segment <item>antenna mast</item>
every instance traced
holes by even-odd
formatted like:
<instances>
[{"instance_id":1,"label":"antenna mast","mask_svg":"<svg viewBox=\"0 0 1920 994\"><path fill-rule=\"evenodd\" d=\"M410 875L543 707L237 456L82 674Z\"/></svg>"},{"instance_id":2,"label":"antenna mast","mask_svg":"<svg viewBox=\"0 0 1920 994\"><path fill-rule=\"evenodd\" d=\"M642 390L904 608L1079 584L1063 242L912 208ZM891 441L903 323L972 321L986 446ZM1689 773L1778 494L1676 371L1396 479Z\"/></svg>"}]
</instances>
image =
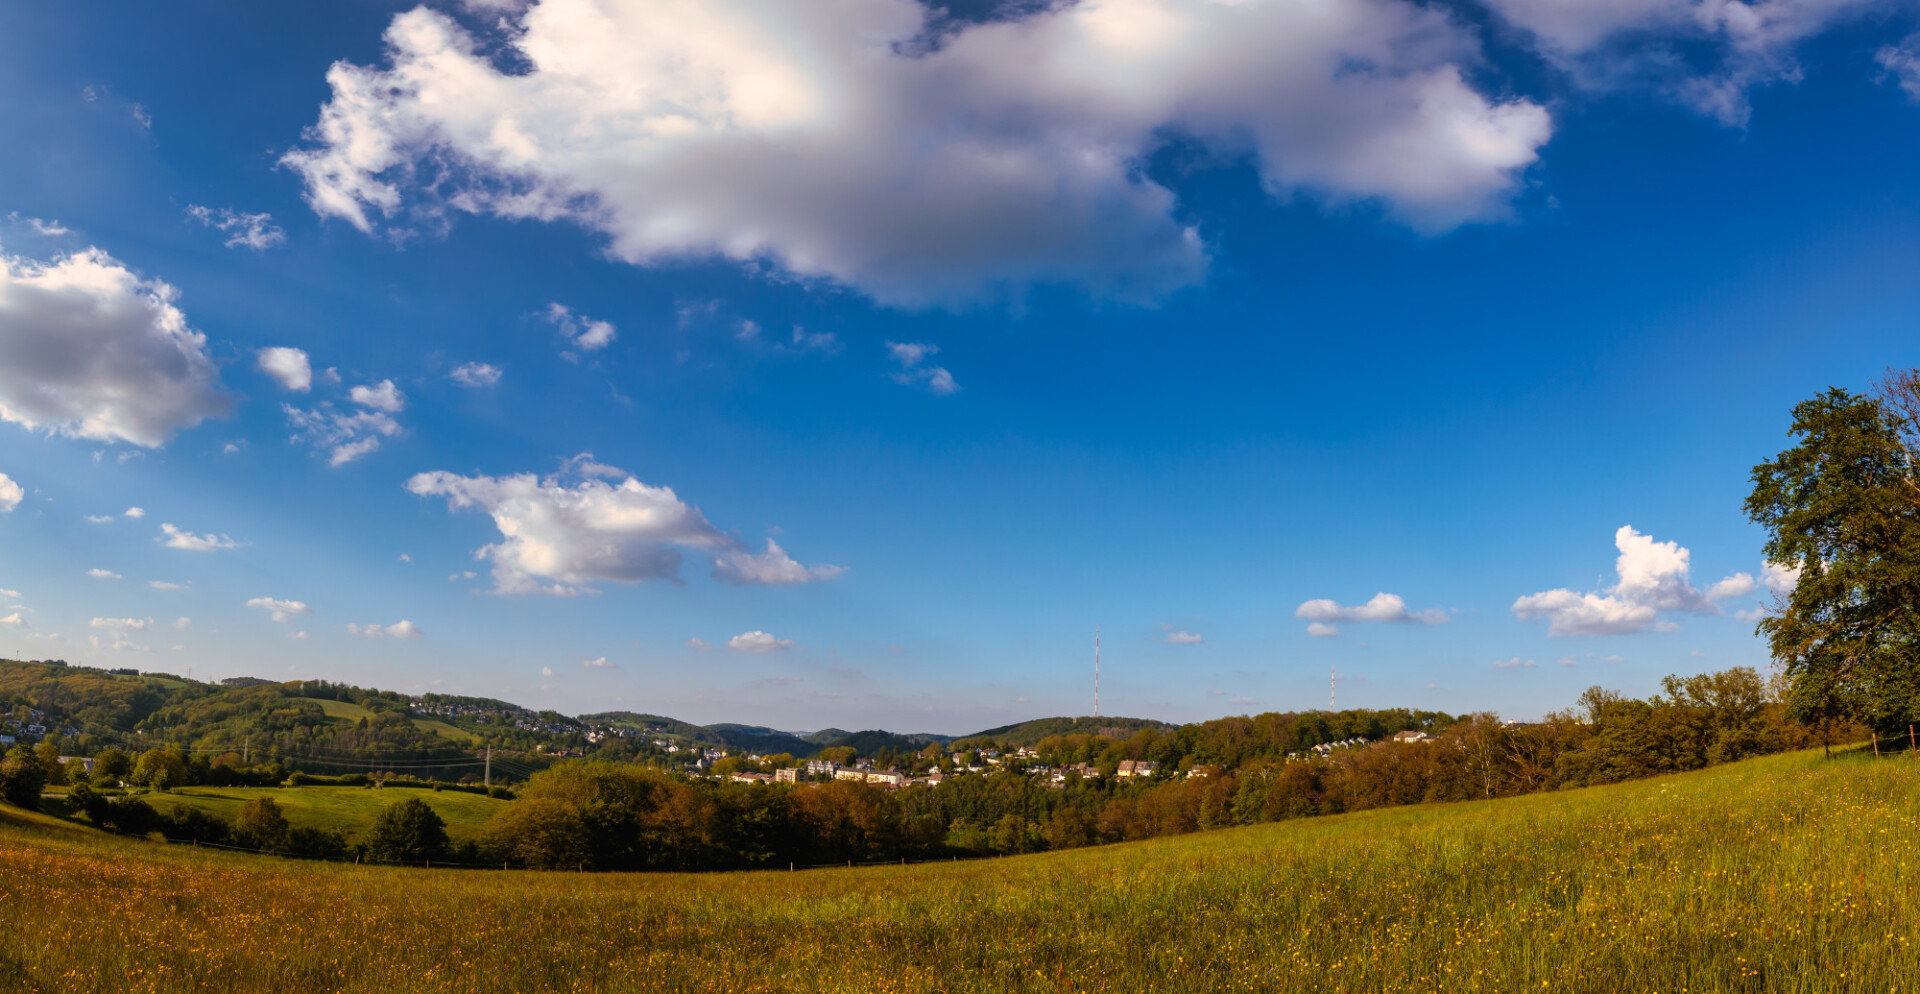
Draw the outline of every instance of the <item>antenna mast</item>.
<instances>
[{"instance_id":1,"label":"antenna mast","mask_svg":"<svg viewBox=\"0 0 1920 994\"><path fill-rule=\"evenodd\" d=\"M1330 712L1336 712L1337 710L1335 703L1335 693L1337 685L1337 671L1330 667Z\"/></svg>"},{"instance_id":2,"label":"antenna mast","mask_svg":"<svg viewBox=\"0 0 1920 994\"><path fill-rule=\"evenodd\" d=\"M1098 719L1099 713L1098 707L1099 689L1100 636L1100 627L1096 623L1096 632L1094 686L1094 699L1093 716Z\"/></svg>"}]
</instances>

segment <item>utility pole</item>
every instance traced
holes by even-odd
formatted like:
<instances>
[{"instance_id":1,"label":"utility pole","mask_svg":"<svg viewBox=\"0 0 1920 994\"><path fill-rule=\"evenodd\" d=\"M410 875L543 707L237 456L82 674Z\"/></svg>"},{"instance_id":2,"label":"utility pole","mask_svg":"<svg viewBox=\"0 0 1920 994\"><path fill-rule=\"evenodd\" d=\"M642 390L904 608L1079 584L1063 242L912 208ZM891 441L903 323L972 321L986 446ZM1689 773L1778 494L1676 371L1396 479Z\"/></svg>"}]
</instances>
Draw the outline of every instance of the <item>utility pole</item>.
<instances>
[{"instance_id":1,"label":"utility pole","mask_svg":"<svg viewBox=\"0 0 1920 994\"><path fill-rule=\"evenodd\" d=\"M488 745L486 752L484 785L490 789L491 745Z\"/></svg>"}]
</instances>

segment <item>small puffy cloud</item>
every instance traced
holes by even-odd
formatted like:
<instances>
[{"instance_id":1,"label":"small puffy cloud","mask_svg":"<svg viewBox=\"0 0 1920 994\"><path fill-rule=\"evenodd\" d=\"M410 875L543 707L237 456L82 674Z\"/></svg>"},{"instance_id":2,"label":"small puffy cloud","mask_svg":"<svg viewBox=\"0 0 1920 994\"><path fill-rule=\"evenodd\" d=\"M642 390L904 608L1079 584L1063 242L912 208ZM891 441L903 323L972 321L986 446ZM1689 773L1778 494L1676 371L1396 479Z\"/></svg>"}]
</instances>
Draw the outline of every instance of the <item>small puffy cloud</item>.
<instances>
[{"instance_id":1,"label":"small puffy cloud","mask_svg":"<svg viewBox=\"0 0 1920 994\"><path fill-rule=\"evenodd\" d=\"M365 411L348 414L337 411L329 404L324 403L315 409L305 410L286 405L283 409L294 432L290 440L294 442L308 442L316 448L328 452L330 466L339 467L379 449L381 438L391 438L403 433L400 424L386 413L375 411Z\"/></svg>"},{"instance_id":2,"label":"small puffy cloud","mask_svg":"<svg viewBox=\"0 0 1920 994\"><path fill-rule=\"evenodd\" d=\"M1321 622L1312 622L1307 627L1307 632L1311 637L1322 638L1333 638L1339 635L1338 626Z\"/></svg>"},{"instance_id":3,"label":"small puffy cloud","mask_svg":"<svg viewBox=\"0 0 1920 994\"><path fill-rule=\"evenodd\" d=\"M162 542L166 547L191 551L210 551L236 548L238 544L227 535L210 533L202 535L180 529L170 523L162 523Z\"/></svg>"},{"instance_id":4,"label":"small puffy cloud","mask_svg":"<svg viewBox=\"0 0 1920 994\"><path fill-rule=\"evenodd\" d=\"M1755 579L1749 573L1737 572L1717 582L1707 589L1706 596L1712 600L1728 599L1746 596L1754 592L1757 586Z\"/></svg>"},{"instance_id":5,"label":"small puffy cloud","mask_svg":"<svg viewBox=\"0 0 1920 994\"><path fill-rule=\"evenodd\" d=\"M285 637L289 640L299 640L304 641L310 638L309 633L303 630L288 632Z\"/></svg>"},{"instance_id":6,"label":"small puffy cloud","mask_svg":"<svg viewBox=\"0 0 1920 994\"><path fill-rule=\"evenodd\" d=\"M178 290L159 280L144 281L106 252L91 248L46 263L0 253L0 419L73 437L157 448L177 432L229 412L233 398L223 390L203 334L193 330L177 305Z\"/></svg>"},{"instance_id":7,"label":"small puffy cloud","mask_svg":"<svg viewBox=\"0 0 1920 994\"><path fill-rule=\"evenodd\" d=\"M732 637L726 644L729 649L740 652L753 653L764 653L789 650L795 647L796 643L792 640L782 639L760 630L753 630Z\"/></svg>"},{"instance_id":8,"label":"small puffy cloud","mask_svg":"<svg viewBox=\"0 0 1920 994\"><path fill-rule=\"evenodd\" d=\"M24 498L25 493L23 488L9 476L4 473L0 473L0 513L9 513L16 509Z\"/></svg>"},{"instance_id":9,"label":"small puffy cloud","mask_svg":"<svg viewBox=\"0 0 1920 994\"><path fill-rule=\"evenodd\" d=\"M189 589L190 585L164 581L153 580L148 582L150 588L161 591L180 591Z\"/></svg>"},{"instance_id":10,"label":"small puffy cloud","mask_svg":"<svg viewBox=\"0 0 1920 994\"><path fill-rule=\"evenodd\" d=\"M185 630L191 627L191 619L185 616L176 618L172 627L177 630Z\"/></svg>"},{"instance_id":11,"label":"small puffy cloud","mask_svg":"<svg viewBox=\"0 0 1920 994\"><path fill-rule=\"evenodd\" d=\"M776 5L745 0L548 0L477 35L449 14L422 5L393 17L381 66L335 63L326 74L332 93L304 142L281 160L304 179L309 206L370 233L383 222L441 225L455 212L575 224L605 236L609 255L637 265L715 257L856 288L884 302L912 306L1016 295L1032 284L1066 285L1125 299L1151 299L1200 280L1208 257L1175 192L1150 178L1142 164L1176 137L1224 155L1250 154L1264 190L1280 201L1306 195L1336 207L1367 201L1421 231L1501 216L1553 130L1547 109L1481 83L1478 26L1443 9L1404 0L1348 0L1335 4L1182 1L1020 4L1023 16L969 24L903 0Z\"/></svg>"},{"instance_id":12,"label":"small puffy cloud","mask_svg":"<svg viewBox=\"0 0 1920 994\"><path fill-rule=\"evenodd\" d=\"M1578 661L1569 656L1562 656L1557 661L1560 666L1566 668L1572 668L1578 666Z\"/></svg>"},{"instance_id":13,"label":"small puffy cloud","mask_svg":"<svg viewBox=\"0 0 1920 994\"><path fill-rule=\"evenodd\" d=\"M1520 620L1543 618L1549 620L1549 636L1585 635L1594 636L1630 634L1646 630L1673 631L1679 627L1672 620L1659 617L1663 612L1720 613L1711 591L1701 591L1690 583L1690 552L1673 541L1658 542L1628 526L1622 526L1615 535L1617 584L1603 591L1579 593L1563 588L1522 596L1510 608ZM1752 590L1753 578L1737 573L1715 584L1714 590Z\"/></svg>"},{"instance_id":14,"label":"small puffy cloud","mask_svg":"<svg viewBox=\"0 0 1920 994\"><path fill-rule=\"evenodd\" d=\"M449 378L459 385L475 388L491 387L499 382L503 374L500 368L489 364L468 362L458 366L449 374Z\"/></svg>"},{"instance_id":15,"label":"small puffy cloud","mask_svg":"<svg viewBox=\"0 0 1920 994\"><path fill-rule=\"evenodd\" d=\"M4 617L0 617L0 626L4 626L14 628L27 628L32 626L22 617L21 612L16 611Z\"/></svg>"},{"instance_id":16,"label":"small puffy cloud","mask_svg":"<svg viewBox=\"0 0 1920 994\"><path fill-rule=\"evenodd\" d=\"M261 349L256 354L256 362L260 369L289 391L304 393L310 390L313 375L308 354L301 349L288 347L270 347Z\"/></svg>"},{"instance_id":17,"label":"small puffy cloud","mask_svg":"<svg viewBox=\"0 0 1920 994\"><path fill-rule=\"evenodd\" d=\"M711 649L713 645L698 637L691 637L684 642L686 646L697 651L706 651Z\"/></svg>"},{"instance_id":18,"label":"small puffy cloud","mask_svg":"<svg viewBox=\"0 0 1920 994\"><path fill-rule=\"evenodd\" d=\"M616 468L593 462L591 453L583 453L568 462L562 472L542 478L529 473L503 477L461 476L442 471L417 474L405 486L415 495L444 497L452 510L478 509L492 516L502 540L479 549L475 556L491 562L497 592L571 594L587 589L578 586L598 580L632 583L654 579L677 580L685 548L713 555L715 576L740 584L781 584L823 579L840 572L833 567L802 567L771 541L765 553L751 554L735 539L713 526L698 509L683 502L671 488L646 485Z\"/></svg>"},{"instance_id":19,"label":"small puffy cloud","mask_svg":"<svg viewBox=\"0 0 1920 994\"><path fill-rule=\"evenodd\" d=\"M372 639L387 637L406 640L422 638L425 633L411 621L403 620L392 625L384 626L377 624L363 625L348 623L345 627L350 634Z\"/></svg>"},{"instance_id":20,"label":"small puffy cloud","mask_svg":"<svg viewBox=\"0 0 1920 994\"><path fill-rule=\"evenodd\" d=\"M1295 609L1295 616L1311 621L1331 624L1335 622L1373 622L1430 625L1446 624L1449 619L1444 611L1437 608L1411 612L1407 609L1404 599L1397 595L1381 592L1362 605L1344 606L1330 599L1316 599L1305 601Z\"/></svg>"},{"instance_id":21,"label":"small puffy cloud","mask_svg":"<svg viewBox=\"0 0 1920 994\"><path fill-rule=\"evenodd\" d=\"M142 507L134 506L126 509L123 513L125 517L132 519L140 519L144 517L146 512Z\"/></svg>"},{"instance_id":22,"label":"small puffy cloud","mask_svg":"<svg viewBox=\"0 0 1920 994\"><path fill-rule=\"evenodd\" d=\"M147 630L155 625L154 619L150 617L143 619L95 617L90 621L90 627L111 632L118 635Z\"/></svg>"},{"instance_id":23,"label":"small puffy cloud","mask_svg":"<svg viewBox=\"0 0 1920 994\"><path fill-rule=\"evenodd\" d=\"M257 597L248 600L245 606L268 611L273 622L284 623L299 615L309 615L313 613L311 608L304 602L293 600L287 600L265 597Z\"/></svg>"},{"instance_id":24,"label":"small puffy cloud","mask_svg":"<svg viewBox=\"0 0 1920 994\"><path fill-rule=\"evenodd\" d=\"M116 518L111 515L89 515L85 517L88 522L97 524L113 522Z\"/></svg>"},{"instance_id":25,"label":"small puffy cloud","mask_svg":"<svg viewBox=\"0 0 1920 994\"><path fill-rule=\"evenodd\" d=\"M555 302L550 304L544 316L547 321L556 328L571 347L583 352L593 352L604 348L612 342L617 334L615 326L606 321L593 319L574 313L564 305Z\"/></svg>"},{"instance_id":26,"label":"small puffy cloud","mask_svg":"<svg viewBox=\"0 0 1920 994\"><path fill-rule=\"evenodd\" d=\"M617 664L609 662L607 658L603 656L598 658L583 660L582 667L588 669L618 669Z\"/></svg>"},{"instance_id":27,"label":"small puffy cloud","mask_svg":"<svg viewBox=\"0 0 1920 994\"><path fill-rule=\"evenodd\" d=\"M86 571L86 575L98 579L121 579L122 575L106 569L100 568L93 568Z\"/></svg>"},{"instance_id":28,"label":"small puffy cloud","mask_svg":"<svg viewBox=\"0 0 1920 994\"><path fill-rule=\"evenodd\" d=\"M1802 574L1802 568L1797 566L1785 566L1771 562L1763 564L1760 583L1773 593L1783 596L1790 595L1796 587Z\"/></svg>"},{"instance_id":29,"label":"small puffy cloud","mask_svg":"<svg viewBox=\"0 0 1920 994\"><path fill-rule=\"evenodd\" d=\"M1534 668L1538 665L1534 659L1522 659L1517 656L1506 660L1493 662L1489 667L1495 669L1511 669Z\"/></svg>"},{"instance_id":30,"label":"small puffy cloud","mask_svg":"<svg viewBox=\"0 0 1920 994\"><path fill-rule=\"evenodd\" d=\"M227 235L226 248L242 247L262 251L285 241L285 231L272 223L271 214L237 212L229 208L214 209L198 205L188 205L187 211L188 216Z\"/></svg>"},{"instance_id":31,"label":"small puffy cloud","mask_svg":"<svg viewBox=\"0 0 1920 994\"><path fill-rule=\"evenodd\" d=\"M17 600L23 597L22 593L16 590L6 589L0 589L0 597Z\"/></svg>"},{"instance_id":32,"label":"small puffy cloud","mask_svg":"<svg viewBox=\"0 0 1920 994\"><path fill-rule=\"evenodd\" d=\"M1204 643L1204 639L1202 635L1176 630L1168 633L1165 637L1166 643L1177 645L1191 645Z\"/></svg>"},{"instance_id":33,"label":"small puffy cloud","mask_svg":"<svg viewBox=\"0 0 1920 994\"><path fill-rule=\"evenodd\" d=\"M542 678L549 678L553 676L554 672L550 666L543 666L540 671Z\"/></svg>"},{"instance_id":34,"label":"small puffy cloud","mask_svg":"<svg viewBox=\"0 0 1920 994\"><path fill-rule=\"evenodd\" d=\"M806 583L834 578L845 572L843 567L828 565L806 567L791 558L773 539L768 538L766 551L757 554L740 549L720 553L715 556L713 575L717 578L743 585L786 585Z\"/></svg>"},{"instance_id":35,"label":"small puffy cloud","mask_svg":"<svg viewBox=\"0 0 1920 994\"><path fill-rule=\"evenodd\" d=\"M424 633L415 623L404 619L387 627L387 635L393 638L406 640L422 638Z\"/></svg>"},{"instance_id":36,"label":"small puffy cloud","mask_svg":"<svg viewBox=\"0 0 1920 994\"><path fill-rule=\"evenodd\" d=\"M384 379L377 384L356 386L349 391L349 397L353 402L369 408L391 414L401 412L405 406L405 396L390 379Z\"/></svg>"},{"instance_id":37,"label":"small puffy cloud","mask_svg":"<svg viewBox=\"0 0 1920 994\"><path fill-rule=\"evenodd\" d=\"M936 395L951 395L959 389L950 372L946 368L923 363L927 357L939 351L937 346L924 343L897 343L889 341L885 343L892 358L901 365L902 369L889 375L897 382L903 385L921 385Z\"/></svg>"}]
</instances>

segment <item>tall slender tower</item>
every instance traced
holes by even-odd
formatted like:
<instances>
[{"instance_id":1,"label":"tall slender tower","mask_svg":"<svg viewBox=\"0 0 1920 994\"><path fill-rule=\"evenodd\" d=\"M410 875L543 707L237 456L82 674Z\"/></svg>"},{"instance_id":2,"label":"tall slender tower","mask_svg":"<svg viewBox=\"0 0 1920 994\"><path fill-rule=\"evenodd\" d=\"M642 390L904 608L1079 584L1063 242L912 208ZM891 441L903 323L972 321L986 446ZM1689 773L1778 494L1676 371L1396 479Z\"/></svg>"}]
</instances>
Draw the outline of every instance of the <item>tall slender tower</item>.
<instances>
[{"instance_id":1,"label":"tall slender tower","mask_svg":"<svg viewBox=\"0 0 1920 994\"><path fill-rule=\"evenodd\" d=\"M1337 672L1334 668L1330 667L1330 712L1337 712L1336 704Z\"/></svg>"},{"instance_id":2,"label":"tall slender tower","mask_svg":"<svg viewBox=\"0 0 1920 994\"><path fill-rule=\"evenodd\" d=\"M1094 677L1094 694L1093 717L1098 718L1099 714L1098 706L1099 690L1100 637L1100 627L1096 624L1095 664Z\"/></svg>"}]
</instances>

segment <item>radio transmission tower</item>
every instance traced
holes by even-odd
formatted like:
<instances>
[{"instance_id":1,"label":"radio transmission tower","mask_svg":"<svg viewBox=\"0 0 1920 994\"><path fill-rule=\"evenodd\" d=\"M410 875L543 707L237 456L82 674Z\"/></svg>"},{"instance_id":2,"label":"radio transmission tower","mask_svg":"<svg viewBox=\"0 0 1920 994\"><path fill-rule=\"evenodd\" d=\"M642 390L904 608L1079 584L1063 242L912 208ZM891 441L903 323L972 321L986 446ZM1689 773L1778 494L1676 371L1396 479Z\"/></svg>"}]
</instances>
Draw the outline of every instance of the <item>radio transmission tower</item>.
<instances>
[{"instance_id":1,"label":"radio transmission tower","mask_svg":"<svg viewBox=\"0 0 1920 994\"><path fill-rule=\"evenodd\" d=\"M1096 628L1094 683L1093 717L1098 718L1099 714L1098 704L1099 694L1100 635L1100 628L1097 623Z\"/></svg>"}]
</instances>

